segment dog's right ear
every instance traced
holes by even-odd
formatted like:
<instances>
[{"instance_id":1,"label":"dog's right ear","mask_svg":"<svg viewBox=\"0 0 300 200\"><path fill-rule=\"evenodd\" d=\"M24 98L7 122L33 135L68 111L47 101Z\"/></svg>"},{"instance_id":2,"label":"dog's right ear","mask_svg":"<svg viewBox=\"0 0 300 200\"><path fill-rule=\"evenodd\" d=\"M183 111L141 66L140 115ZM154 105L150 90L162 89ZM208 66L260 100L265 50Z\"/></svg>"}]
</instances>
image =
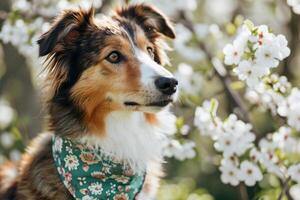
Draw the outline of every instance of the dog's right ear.
<instances>
[{"instance_id":1,"label":"dog's right ear","mask_svg":"<svg viewBox=\"0 0 300 200\"><path fill-rule=\"evenodd\" d=\"M72 49L82 33L84 32L84 29L93 24L94 14L94 9L92 8L86 11L81 9L75 10L66 10L59 16L57 18L50 28L50 30L43 34L38 41L39 47L39 56L44 56L48 54L53 53L60 52L68 49Z\"/></svg>"}]
</instances>

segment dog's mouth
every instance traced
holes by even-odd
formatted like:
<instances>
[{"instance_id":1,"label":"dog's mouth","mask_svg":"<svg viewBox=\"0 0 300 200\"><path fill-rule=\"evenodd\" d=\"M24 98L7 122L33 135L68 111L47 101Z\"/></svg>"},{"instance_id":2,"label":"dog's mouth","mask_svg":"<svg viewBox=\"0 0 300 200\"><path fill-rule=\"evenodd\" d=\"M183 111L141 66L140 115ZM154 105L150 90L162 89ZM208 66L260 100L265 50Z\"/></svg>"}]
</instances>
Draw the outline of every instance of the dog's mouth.
<instances>
[{"instance_id":1,"label":"dog's mouth","mask_svg":"<svg viewBox=\"0 0 300 200\"><path fill-rule=\"evenodd\" d=\"M133 106L131 107L138 106L154 107L164 107L173 102L173 100L171 99L166 99L168 100L155 101L150 103L144 104L140 104L136 102L132 101L128 101L124 102L124 105L127 106Z\"/></svg>"}]
</instances>

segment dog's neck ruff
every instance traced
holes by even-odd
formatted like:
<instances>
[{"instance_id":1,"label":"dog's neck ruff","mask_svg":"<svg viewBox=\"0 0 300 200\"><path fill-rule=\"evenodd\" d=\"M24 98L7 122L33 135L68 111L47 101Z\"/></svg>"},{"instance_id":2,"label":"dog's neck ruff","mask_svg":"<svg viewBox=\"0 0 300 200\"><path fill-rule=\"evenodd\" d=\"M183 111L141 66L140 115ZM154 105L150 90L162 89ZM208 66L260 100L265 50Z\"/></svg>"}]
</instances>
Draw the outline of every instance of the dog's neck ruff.
<instances>
[{"instance_id":1,"label":"dog's neck ruff","mask_svg":"<svg viewBox=\"0 0 300 200\"><path fill-rule=\"evenodd\" d=\"M77 200L84 200L105 199L109 200L122 199L134 199L135 197L141 190L144 180L145 173L134 173L130 167L126 164L102 153L101 149L89 147L80 143L77 143L66 138L62 138L57 136L53 136L52 143L52 149L54 161L61 180L73 197Z\"/></svg>"},{"instance_id":2,"label":"dog's neck ruff","mask_svg":"<svg viewBox=\"0 0 300 200\"><path fill-rule=\"evenodd\" d=\"M81 143L98 148L101 148L106 155L113 157L128 163L135 172L145 172L150 162L163 162L162 149L167 135L173 133L173 124L175 124L175 118L167 109L156 114L158 124L149 124L145 118L144 113L140 112L126 112L118 111L110 113L106 118L105 124L106 126L106 132L104 137L100 137L95 134L85 134L79 139Z\"/></svg>"}]
</instances>

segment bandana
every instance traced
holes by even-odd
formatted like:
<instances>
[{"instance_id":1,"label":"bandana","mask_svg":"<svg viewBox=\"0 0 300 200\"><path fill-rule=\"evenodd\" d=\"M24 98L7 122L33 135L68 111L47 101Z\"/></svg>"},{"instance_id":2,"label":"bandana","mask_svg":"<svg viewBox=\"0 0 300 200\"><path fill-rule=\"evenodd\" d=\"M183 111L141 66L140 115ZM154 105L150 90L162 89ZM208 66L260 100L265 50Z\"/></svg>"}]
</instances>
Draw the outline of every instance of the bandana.
<instances>
[{"instance_id":1,"label":"bandana","mask_svg":"<svg viewBox=\"0 0 300 200\"><path fill-rule=\"evenodd\" d=\"M144 178L145 174L135 174L129 166L105 155L100 149L90 148L82 144L77 143L68 139L55 136L53 136L52 143L52 149L54 161L61 180L73 197L77 200L98 200L102 199L109 200L132 200L140 192L144 182Z\"/></svg>"}]
</instances>

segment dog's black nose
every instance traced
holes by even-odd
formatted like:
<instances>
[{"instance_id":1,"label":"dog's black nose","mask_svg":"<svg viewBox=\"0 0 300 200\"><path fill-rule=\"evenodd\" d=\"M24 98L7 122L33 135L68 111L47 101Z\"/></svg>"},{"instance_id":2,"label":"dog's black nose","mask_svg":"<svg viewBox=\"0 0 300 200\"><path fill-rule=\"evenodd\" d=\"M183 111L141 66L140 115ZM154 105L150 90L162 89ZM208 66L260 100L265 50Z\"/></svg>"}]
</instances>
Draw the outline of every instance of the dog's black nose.
<instances>
[{"instance_id":1,"label":"dog's black nose","mask_svg":"<svg viewBox=\"0 0 300 200\"><path fill-rule=\"evenodd\" d=\"M155 85L159 91L166 95L171 95L175 93L177 89L178 81L176 79L172 78L162 77L160 77L155 80Z\"/></svg>"}]
</instances>

